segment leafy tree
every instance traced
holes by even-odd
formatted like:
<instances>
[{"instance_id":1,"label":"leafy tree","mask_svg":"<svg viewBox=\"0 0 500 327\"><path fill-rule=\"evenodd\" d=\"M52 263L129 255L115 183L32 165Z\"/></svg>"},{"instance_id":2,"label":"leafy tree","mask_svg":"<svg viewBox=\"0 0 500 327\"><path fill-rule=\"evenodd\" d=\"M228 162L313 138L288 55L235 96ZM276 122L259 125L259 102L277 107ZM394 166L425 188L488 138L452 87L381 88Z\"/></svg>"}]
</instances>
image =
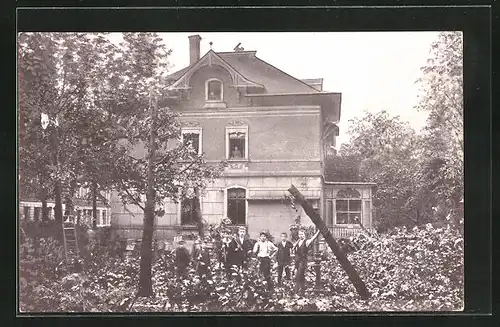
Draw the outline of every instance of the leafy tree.
<instances>
[{"instance_id":1,"label":"leafy tree","mask_svg":"<svg viewBox=\"0 0 500 327\"><path fill-rule=\"evenodd\" d=\"M342 145L339 154L346 157L355 158L360 161L360 175L363 180L377 183L377 188L373 200L374 205L377 209L379 218L377 222L382 229L396 225L418 223L417 209L420 204L416 197L418 188L416 182L418 177L419 157L417 151L418 138L414 130L405 122L398 117L391 117L385 110L377 113L365 112L364 116L350 121L349 130L350 139L348 143Z\"/></svg>"},{"instance_id":2,"label":"leafy tree","mask_svg":"<svg viewBox=\"0 0 500 327\"><path fill-rule=\"evenodd\" d=\"M124 204L135 204L144 211L144 227L142 241L140 269L139 296L149 296L153 294L151 278L152 256L152 242L154 230L154 218L161 212L154 207L161 207L165 198L169 198L175 201L187 197L193 197L198 191L203 191L207 183L220 175L223 165L207 165L202 156L197 154L192 144L180 144L181 129L176 113L168 108L173 101L162 78L170 51L166 50L162 40L154 33L125 33L121 44L122 55L118 65L121 69L123 78L119 87L128 106L120 108L120 123L124 128L124 137L121 143L131 154L116 158L114 176L115 186Z\"/></svg>"},{"instance_id":3,"label":"leafy tree","mask_svg":"<svg viewBox=\"0 0 500 327\"><path fill-rule=\"evenodd\" d=\"M96 201L103 191L111 187L112 165L117 156L122 153L116 145L117 135L120 131L112 114L118 106L123 105L123 100L116 85L120 71L116 63L120 54L119 49L108 40L105 33L22 33L19 38L20 49L19 56L20 162L21 179L22 188L31 188L31 193L38 193L43 205L49 196L49 184L55 184L56 221L62 221L62 197L66 198L67 210L71 212L71 199L79 186L90 187L94 208L94 218L96 218ZM51 126L44 132L40 126L40 114L46 114L53 120L57 120L58 126Z\"/></svg>"},{"instance_id":4,"label":"leafy tree","mask_svg":"<svg viewBox=\"0 0 500 327\"><path fill-rule=\"evenodd\" d=\"M59 174L59 167L56 160L59 149L57 147L57 130L51 126L45 131L41 128L41 114L44 113L54 117L60 107L54 104L62 100L63 96L58 93L57 74L57 64L54 59L57 48L57 42L38 33L20 33L19 38L18 61L19 105L18 136L19 144L20 176L21 190L25 194L34 194L42 201L42 216L44 221L48 220L47 213L47 201L52 192L49 185L54 184L54 194L57 200L55 213L56 219L62 220L61 189Z\"/></svg>"},{"instance_id":5,"label":"leafy tree","mask_svg":"<svg viewBox=\"0 0 500 327\"><path fill-rule=\"evenodd\" d=\"M427 123L423 133L422 148L422 154L428 168L421 176L425 184L432 185L430 190L438 203L442 208L445 214L454 210L463 195L464 171L463 116L463 41L461 32L441 32L436 41L431 44L430 57L427 63L422 69L423 76L418 81L421 87L422 94L417 109L428 113Z\"/></svg>"}]
</instances>

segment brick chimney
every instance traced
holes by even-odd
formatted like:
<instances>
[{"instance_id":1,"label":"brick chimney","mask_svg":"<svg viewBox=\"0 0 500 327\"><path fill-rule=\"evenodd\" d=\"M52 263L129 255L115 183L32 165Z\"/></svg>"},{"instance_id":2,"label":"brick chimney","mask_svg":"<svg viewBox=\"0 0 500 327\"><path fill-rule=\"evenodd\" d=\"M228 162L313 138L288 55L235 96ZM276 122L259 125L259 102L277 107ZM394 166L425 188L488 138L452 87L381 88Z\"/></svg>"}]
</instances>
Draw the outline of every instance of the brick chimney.
<instances>
[{"instance_id":1,"label":"brick chimney","mask_svg":"<svg viewBox=\"0 0 500 327\"><path fill-rule=\"evenodd\" d=\"M190 62L190 66L196 63L200 58L200 43L201 37L198 35L192 35L188 37L189 39L189 48Z\"/></svg>"}]
</instances>

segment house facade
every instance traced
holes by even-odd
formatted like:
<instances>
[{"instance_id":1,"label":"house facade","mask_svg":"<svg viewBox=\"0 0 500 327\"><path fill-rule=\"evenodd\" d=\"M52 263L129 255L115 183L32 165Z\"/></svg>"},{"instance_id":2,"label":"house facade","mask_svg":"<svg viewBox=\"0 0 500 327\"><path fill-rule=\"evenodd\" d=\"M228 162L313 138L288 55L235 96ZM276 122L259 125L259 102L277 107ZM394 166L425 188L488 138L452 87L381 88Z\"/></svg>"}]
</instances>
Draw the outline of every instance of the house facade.
<instances>
[{"instance_id":1,"label":"house facade","mask_svg":"<svg viewBox=\"0 0 500 327\"><path fill-rule=\"evenodd\" d=\"M371 186L367 184L328 184L324 177L325 158L335 155L335 139L338 134L337 124L340 120L341 94L323 91L322 79L300 80L291 76L257 57L255 51L245 51L236 47L234 52L215 52L211 50L200 58L200 35L189 36L190 65L168 76L169 88L177 94L180 100L171 110L179 111L182 128L182 142L191 141L208 163L215 163L225 160L229 163L222 176L209 186L199 199L184 199L178 203L165 199L165 215L156 218L156 239L172 239L178 232L195 230L193 201L199 201L203 219L210 224L218 224L224 218L229 218L233 224L247 226L250 237L255 238L265 229L277 238L281 232L289 232L289 228L299 214L304 225L312 224L300 207L297 212L287 204L284 198L291 184L295 185L329 223L333 231L351 226L355 216L362 220L367 228L371 226ZM116 196L111 197L111 222L121 236L129 238L142 238L143 211L135 206L124 206ZM344 196L357 196L358 192L361 204Z\"/></svg>"}]
</instances>

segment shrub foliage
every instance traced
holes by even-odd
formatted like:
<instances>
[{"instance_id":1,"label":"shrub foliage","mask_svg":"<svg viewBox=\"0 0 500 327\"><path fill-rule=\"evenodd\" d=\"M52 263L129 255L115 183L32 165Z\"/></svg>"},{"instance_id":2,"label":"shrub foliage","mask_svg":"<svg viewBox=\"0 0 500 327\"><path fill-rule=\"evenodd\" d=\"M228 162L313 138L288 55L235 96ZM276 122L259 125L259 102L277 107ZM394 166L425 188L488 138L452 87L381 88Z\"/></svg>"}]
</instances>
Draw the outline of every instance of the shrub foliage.
<instances>
[{"instance_id":1,"label":"shrub foliage","mask_svg":"<svg viewBox=\"0 0 500 327\"><path fill-rule=\"evenodd\" d=\"M21 245L20 258L19 302L21 312L130 312L249 311L417 311L440 310L444 311L461 310L463 306L463 238L461 233L450 227L435 227L429 224L412 229L398 228L386 234L361 234L346 241L352 251L346 254L366 284L372 296L368 301L360 299L345 273L331 252L326 252L321 263L322 283L319 288L314 285L315 275L312 262L307 272L307 290L305 296L299 296L294 292L293 281L285 281L283 285L269 292L263 279L258 272L258 261L252 258L246 270L234 273L229 279L213 255L210 276L198 276L192 268L182 280L175 275L172 252L156 252L153 268L153 280L154 296L146 298L136 298L139 268L139 259L133 255L120 253L119 247L109 243L105 247L96 242L88 242L82 257L83 272L73 271L72 266L64 263L63 248L51 238L40 238L38 253L34 251L33 238L27 237Z\"/></svg>"}]
</instances>

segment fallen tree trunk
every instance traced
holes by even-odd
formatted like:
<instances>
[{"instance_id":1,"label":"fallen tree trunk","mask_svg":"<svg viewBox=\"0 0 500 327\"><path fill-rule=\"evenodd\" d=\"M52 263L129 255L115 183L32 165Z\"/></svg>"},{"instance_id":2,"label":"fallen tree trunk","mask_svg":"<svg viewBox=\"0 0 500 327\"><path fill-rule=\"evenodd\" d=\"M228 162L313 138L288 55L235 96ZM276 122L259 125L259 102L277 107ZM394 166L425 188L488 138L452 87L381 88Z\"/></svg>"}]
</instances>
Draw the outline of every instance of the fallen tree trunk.
<instances>
[{"instance_id":1,"label":"fallen tree trunk","mask_svg":"<svg viewBox=\"0 0 500 327\"><path fill-rule=\"evenodd\" d=\"M358 294L364 299L368 299L370 295L365 285L345 254L341 249L339 245L333 237L323 220L315 211L296 187L293 184L288 190L295 199L295 201L301 205L306 213L319 230L327 243L332 250L344 270L348 275Z\"/></svg>"}]
</instances>

